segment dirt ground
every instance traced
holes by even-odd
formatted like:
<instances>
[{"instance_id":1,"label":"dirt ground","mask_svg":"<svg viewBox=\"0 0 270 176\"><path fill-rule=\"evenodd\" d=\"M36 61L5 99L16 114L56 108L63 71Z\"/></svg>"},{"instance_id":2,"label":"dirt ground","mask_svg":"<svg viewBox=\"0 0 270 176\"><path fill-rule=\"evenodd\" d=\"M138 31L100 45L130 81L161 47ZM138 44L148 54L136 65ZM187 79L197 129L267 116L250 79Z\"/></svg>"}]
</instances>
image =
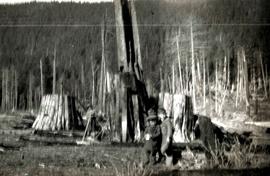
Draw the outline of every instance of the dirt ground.
<instances>
[{"instance_id":1,"label":"dirt ground","mask_svg":"<svg viewBox=\"0 0 270 176\"><path fill-rule=\"evenodd\" d=\"M0 115L0 175L18 175L22 176L35 175L126 175L126 173L145 173L149 170L140 168L140 163L142 160L142 146L111 144L106 143L87 145L77 145L76 142L82 140L81 136L47 136L43 136L32 134L32 129L19 130L13 128L20 123L20 116L12 114L14 115ZM30 139L35 139L35 137L39 137L40 141ZM83 131L77 133L83 134Z\"/></svg>"},{"instance_id":2,"label":"dirt ground","mask_svg":"<svg viewBox=\"0 0 270 176\"><path fill-rule=\"evenodd\" d=\"M10 136L5 135L1 135L1 142L0 144L5 146L5 151L0 154L0 175L21 176L28 176L33 175L37 176L54 175L64 175L68 176L75 175L142 175L189 175L193 176L204 175L214 175L217 173L212 170L205 171L205 168L194 168L195 160L199 160L199 157L191 158L188 150L182 153L183 157L181 161L172 168L167 168L161 164L151 167L142 169L139 165L142 158L141 150L141 146L132 146L94 145L90 146L66 145L47 145L43 143L31 143L18 141L15 136L14 139L10 139ZM254 173L251 175L265 175L266 173L270 173L265 167L269 166L269 156L264 156L266 162L264 164L263 169L255 170L257 169L244 170L240 172L245 175L245 173ZM234 175L240 173L233 170L221 170L224 175ZM183 167L181 169L179 164Z\"/></svg>"},{"instance_id":3,"label":"dirt ground","mask_svg":"<svg viewBox=\"0 0 270 176\"><path fill-rule=\"evenodd\" d=\"M0 175L72 175L89 175L90 173L96 175L111 175L111 174L115 175L117 171L122 172L121 169L130 164L132 168L132 164L140 159L140 155L139 148L124 148L100 146L56 146L25 145L27 146L16 149L8 150L5 153L1 154Z\"/></svg>"},{"instance_id":4,"label":"dirt ground","mask_svg":"<svg viewBox=\"0 0 270 176\"><path fill-rule=\"evenodd\" d=\"M17 129L13 128L20 124L24 113L14 113L9 115L5 114L0 115L0 175L16 175L20 176L41 175L105 175L180 175L189 175L193 176L204 175L214 175L217 173L212 169L216 167L213 163L209 163L206 158L204 152L186 148L177 156L180 160L176 162L175 167L167 168L162 163L152 167L142 168L141 164L143 156L142 153L142 145L113 145L109 143L105 143L88 145L77 145L76 141L81 140L81 136L42 136L32 133L32 129ZM227 167L225 166L220 171L221 175L246 175L252 173L252 175L266 175L270 172L268 168L270 165L270 157L269 153L260 152L247 154L238 155L247 160L253 160L245 162L250 164L241 171L223 169ZM47 141L47 139L53 139L54 142ZM237 161L230 164L237 164ZM34 140L37 136L39 140Z\"/></svg>"}]
</instances>

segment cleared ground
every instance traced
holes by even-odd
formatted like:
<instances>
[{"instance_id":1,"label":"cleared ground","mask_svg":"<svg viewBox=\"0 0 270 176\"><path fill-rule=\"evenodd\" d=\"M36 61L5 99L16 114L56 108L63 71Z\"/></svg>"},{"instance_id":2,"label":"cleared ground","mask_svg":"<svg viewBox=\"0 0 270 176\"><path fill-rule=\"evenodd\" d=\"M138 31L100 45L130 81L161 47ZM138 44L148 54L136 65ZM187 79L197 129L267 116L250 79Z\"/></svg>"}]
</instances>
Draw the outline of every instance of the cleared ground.
<instances>
[{"instance_id":1,"label":"cleared ground","mask_svg":"<svg viewBox=\"0 0 270 176\"><path fill-rule=\"evenodd\" d=\"M215 161L210 162L206 160L204 152L194 149L190 150L185 148L179 156L180 159L173 168L167 168L161 164L148 168L141 168L142 157L142 145L123 145L106 143L84 146L86 145L76 145L76 141L81 140L81 135L83 131L74 133L73 136L64 133L60 135L50 134L43 135L37 134L33 134L31 129L13 129L20 124L22 119L22 113L9 115L0 115L0 175L18 175L22 176L35 175L157 175L161 174L184 175L215 175L212 169L217 167ZM255 175L265 175L269 170L265 168L270 166L270 155L263 149L259 152L244 153L238 149L240 154L228 154L231 158L243 160L247 160L242 163L232 162L228 165L224 164L224 168L234 167L233 164L243 164L243 168L254 168L251 170L243 170L240 172L233 170L221 170L222 175L230 175L252 173ZM262 168L258 170L253 169L257 167ZM211 169L207 171L202 171L206 169Z\"/></svg>"}]
</instances>

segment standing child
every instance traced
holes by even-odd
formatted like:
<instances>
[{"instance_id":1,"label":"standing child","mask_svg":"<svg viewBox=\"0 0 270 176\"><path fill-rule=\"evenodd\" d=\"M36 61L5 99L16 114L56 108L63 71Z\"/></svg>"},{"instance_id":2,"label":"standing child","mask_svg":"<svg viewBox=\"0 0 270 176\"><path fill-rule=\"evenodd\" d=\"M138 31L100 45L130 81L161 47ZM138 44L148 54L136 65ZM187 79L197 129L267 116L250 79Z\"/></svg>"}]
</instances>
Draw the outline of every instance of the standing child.
<instances>
[{"instance_id":1,"label":"standing child","mask_svg":"<svg viewBox=\"0 0 270 176\"><path fill-rule=\"evenodd\" d=\"M173 157L172 150L172 143L173 131L173 127L170 119L167 117L165 109L161 108L159 109L158 110L158 116L161 122L162 122L161 125L162 141L161 146L161 152L166 158L166 165L168 166L172 166Z\"/></svg>"},{"instance_id":2,"label":"standing child","mask_svg":"<svg viewBox=\"0 0 270 176\"><path fill-rule=\"evenodd\" d=\"M144 148L145 158L144 165L152 164L150 165L152 165L156 163L156 155L160 149L161 141L161 131L160 127L157 123L158 117L157 119L157 115L154 110L150 110L148 113L147 122L147 126L145 130L145 141Z\"/></svg>"}]
</instances>

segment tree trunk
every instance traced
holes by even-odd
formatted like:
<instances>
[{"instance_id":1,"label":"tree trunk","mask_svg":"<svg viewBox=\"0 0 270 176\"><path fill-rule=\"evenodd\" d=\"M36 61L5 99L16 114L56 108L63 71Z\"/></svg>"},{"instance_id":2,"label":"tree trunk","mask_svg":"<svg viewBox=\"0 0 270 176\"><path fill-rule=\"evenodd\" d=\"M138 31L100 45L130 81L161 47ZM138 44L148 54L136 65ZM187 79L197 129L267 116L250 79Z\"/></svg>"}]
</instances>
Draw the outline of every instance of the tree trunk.
<instances>
[{"instance_id":1,"label":"tree trunk","mask_svg":"<svg viewBox=\"0 0 270 176\"><path fill-rule=\"evenodd\" d=\"M54 51L53 66L53 94L56 94L56 45L55 43Z\"/></svg>"},{"instance_id":2,"label":"tree trunk","mask_svg":"<svg viewBox=\"0 0 270 176\"><path fill-rule=\"evenodd\" d=\"M106 112L106 90L107 84L106 86L107 82L107 80L106 71L107 73L106 68L106 64L104 59L103 67L104 73L103 72L104 77L103 90L102 102L103 112Z\"/></svg>"},{"instance_id":3,"label":"tree trunk","mask_svg":"<svg viewBox=\"0 0 270 176\"><path fill-rule=\"evenodd\" d=\"M29 85L28 96L29 94L28 101L28 109L31 110L33 109L33 76L31 71L30 70L29 77Z\"/></svg>"},{"instance_id":4,"label":"tree trunk","mask_svg":"<svg viewBox=\"0 0 270 176\"><path fill-rule=\"evenodd\" d=\"M85 82L84 69L84 65L82 62L81 67L81 91L83 92L82 95L83 95L82 100L85 100L86 96L86 91Z\"/></svg>"},{"instance_id":5,"label":"tree trunk","mask_svg":"<svg viewBox=\"0 0 270 176\"><path fill-rule=\"evenodd\" d=\"M98 99L99 105L99 111L103 112L103 98L104 94L103 96L104 80L104 65L105 59L104 50L105 52L104 47L104 24L102 24L101 29L101 33L102 49L102 58L100 68L100 79L99 83L100 81L99 94L99 101Z\"/></svg>"},{"instance_id":6,"label":"tree trunk","mask_svg":"<svg viewBox=\"0 0 270 176\"><path fill-rule=\"evenodd\" d=\"M229 87L231 82L230 81L230 52L228 52L228 56L227 69L227 87Z\"/></svg>"},{"instance_id":7,"label":"tree trunk","mask_svg":"<svg viewBox=\"0 0 270 176\"><path fill-rule=\"evenodd\" d=\"M162 69L160 67L160 92L163 93L164 93L164 89L165 91L164 86L164 81Z\"/></svg>"},{"instance_id":8,"label":"tree trunk","mask_svg":"<svg viewBox=\"0 0 270 176\"><path fill-rule=\"evenodd\" d=\"M194 51L193 36L193 30L192 21L190 27L190 32L191 48L191 53L192 69L192 94L193 104L194 110L196 113L196 106L197 108L196 103L196 79L195 66Z\"/></svg>"},{"instance_id":9,"label":"tree trunk","mask_svg":"<svg viewBox=\"0 0 270 176\"><path fill-rule=\"evenodd\" d=\"M236 93L236 107L238 107L238 101L239 93L239 89L240 75L240 64L238 63L240 63L239 59L240 61L239 56L239 52L237 52L237 73L236 86L236 90L237 88Z\"/></svg>"},{"instance_id":10,"label":"tree trunk","mask_svg":"<svg viewBox=\"0 0 270 176\"><path fill-rule=\"evenodd\" d=\"M117 50L118 60L118 64L119 70L124 69L124 70L128 69L128 66L127 57L125 44L126 44L125 38L124 25L123 18L122 5L122 0L114 0L115 12L116 30Z\"/></svg>"},{"instance_id":11,"label":"tree trunk","mask_svg":"<svg viewBox=\"0 0 270 176\"><path fill-rule=\"evenodd\" d=\"M224 59L223 72L223 88L226 89L227 81L227 57L225 53Z\"/></svg>"},{"instance_id":12,"label":"tree trunk","mask_svg":"<svg viewBox=\"0 0 270 176\"><path fill-rule=\"evenodd\" d=\"M137 22L137 17L135 7L134 0L132 0L130 1L131 7L131 12L133 35L134 40L135 58L135 71L136 75L139 80L143 81L142 78L143 78L142 71L143 68L142 63L141 53L140 44L139 32Z\"/></svg>"},{"instance_id":13,"label":"tree trunk","mask_svg":"<svg viewBox=\"0 0 270 176\"><path fill-rule=\"evenodd\" d=\"M175 92L175 73L174 69L175 71L174 66L174 60L171 66L172 70L172 94L176 93Z\"/></svg>"},{"instance_id":14,"label":"tree trunk","mask_svg":"<svg viewBox=\"0 0 270 176\"><path fill-rule=\"evenodd\" d=\"M201 83L201 77L200 64L200 60L199 55L196 60L197 60L197 62L195 61L197 65L197 69L198 79L199 86ZM199 91L200 91L200 90L199 89Z\"/></svg>"},{"instance_id":15,"label":"tree trunk","mask_svg":"<svg viewBox=\"0 0 270 176\"><path fill-rule=\"evenodd\" d=\"M203 106L205 110L206 104L206 75L205 60L205 56L203 51Z\"/></svg>"},{"instance_id":16,"label":"tree trunk","mask_svg":"<svg viewBox=\"0 0 270 176\"><path fill-rule=\"evenodd\" d=\"M264 89L265 97L268 97L266 85L266 81L264 69L263 63L262 54L263 53L259 52L259 57L261 65L261 71L263 79L263 83Z\"/></svg>"},{"instance_id":17,"label":"tree trunk","mask_svg":"<svg viewBox=\"0 0 270 176\"><path fill-rule=\"evenodd\" d=\"M5 71L6 70L2 69L2 98L1 107L3 112L6 108L5 105L6 101L5 98L6 100L5 87Z\"/></svg>"},{"instance_id":18,"label":"tree trunk","mask_svg":"<svg viewBox=\"0 0 270 176\"><path fill-rule=\"evenodd\" d=\"M121 119L120 104L121 103L120 100L120 91L118 90L122 90L120 88L120 79L118 73L116 76L115 74L115 78L116 86L115 84L116 90L115 92L116 96L115 114L114 125L114 133L115 133L114 137L117 141L121 141L121 136L120 138L121 130L121 122L120 124Z\"/></svg>"},{"instance_id":19,"label":"tree trunk","mask_svg":"<svg viewBox=\"0 0 270 176\"><path fill-rule=\"evenodd\" d=\"M42 59L40 59L40 84L41 90L40 88L41 92L41 98L44 94L44 89L43 76L43 68Z\"/></svg>"},{"instance_id":20,"label":"tree trunk","mask_svg":"<svg viewBox=\"0 0 270 176\"><path fill-rule=\"evenodd\" d=\"M186 81L186 89L185 87L186 93L185 91L186 95L189 91L189 78L188 80L189 76L188 65L188 56L186 56L185 61L186 65L185 70L186 74L185 72L186 78L185 77Z\"/></svg>"},{"instance_id":21,"label":"tree trunk","mask_svg":"<svg viewBox=\"0 0 270 176\"><path fill-rule=\"evenodd\" d=\"M127 0L114 0L115 9L116 31L117 40L117 44L118 64L120 76L120 97L122 108L121 114L122 126L122 142L126 142L134 139L134 122L133 105L132 101L131 92L137 93L139 97L140 111L146 111L147 107L148 96L145 85L143 81L142 75L138 75L143 72L142 71L139 65L139 54L136 57L136 53L139 53L139 42L138 33L134 28L133 25L136 26L136 18L134 21L134 15L136 15L134 6L135 5L131 4L132 8L131 11ZM142 115L144 113L140 113L140 120ZM136 33L134 37L134 32ZM139 122L142 124L144 122Z\"/></svg>"},{"instance_id":22,"label":"tree trunk","mask_svg":"<svg viewBox=\"0 0 270 176\"><path fill-rule=\"evenodd\" d=\"M93 59L92 54L90 60L91 58L91 64L92 78L92 87L91 100L92 108L96 107L95 106L95 72Z\"/></svg>"},{"instance_id":23,"label":"tree trunk","mask_svg":"<svg viewBox=\"0 0 270 176\"><path fill-rule=\"evenodd\" d=\"M6 110L9 110L9 103L10 99L9 94L9 71L10 70L6 69L5 79L6 83L5 82L6 96L6 104L5 107L6 105Z\"/></svg>"},{"instance_id":24,"label":"tree trunk","mask_svg":"<svg viewBox=\"0 0 270 176\"><path fill-rule=\"evenodd\" d=\"M10 91L9 89L10 95L10 100L9 109L13 111L15 109L13 108L14 102L14 90L13 92L14 88L14 80L13 82L14 78L14 67L13 65L10 69Z\"/></svg>"},{"instance_id":25,"label":"tree trunk","mask_svg":"<svg viewBox=\"0 0 270 176\"><path fill-rule=\"evenodd\" d=\"M121 108L121 122L122 136L121 141L123 142L127 142L128 138L127 133L127 122L128 124L127 119L128 121L127 112L128 114L127 109L127 90L124 85L123 82L120 82L120 88L121 92L120 92Z\"/></svg>"},{"instance_id":26,"label":"tree trunk","mask_svg":"<svg viewBox=\"0 0 270 176\"><path fill-rule=\"evenodd\" d=\"M177 35L177 49L178 62L179 76L180 88L180 92L183 93L183 82L182 78L181 63L181 59L179 45L179 39ZM179 34L178 35L180 35L180 31Z\"/></svg>"},{"instance_id":27,"label":"tree trunk","mask_svg":"<svg viewBox=\"0 0 270 176\"><path fill-rule=\"evenodd\" d=\"M215 111L217 114L218 110L218 66L217 61L216 59L216 63L215 66L216 64L215 69Z\"/></svg>"},{"instance_id":28,"label":"tree trunk","mask_svg":"<svg viewBox=\"0 0 270 176\"><path fill-rule=\"evenodd\" d=\"M246 110L248 114L249 116L250 114L250 108L249 93L249 84L248 69L247 62L244 49L242 47L242 53L244 68L244 72L245 92L246 108Z\"/></svg>"},{"instance_id":29,"label":"tree trunk","mask_svg":"<svg viewBox=\"0 0 270 176\"><path fill-rule=\"evenodd\" d=\"M14 84L15 88L14 88L15 90L14 97L15 95L14 99L15 97L14 104L14 109L17 110L18 108L18 79L17 72L16 69L14 74L16 75L14 75L15 83Z\"/></svg>"}]
</instances>

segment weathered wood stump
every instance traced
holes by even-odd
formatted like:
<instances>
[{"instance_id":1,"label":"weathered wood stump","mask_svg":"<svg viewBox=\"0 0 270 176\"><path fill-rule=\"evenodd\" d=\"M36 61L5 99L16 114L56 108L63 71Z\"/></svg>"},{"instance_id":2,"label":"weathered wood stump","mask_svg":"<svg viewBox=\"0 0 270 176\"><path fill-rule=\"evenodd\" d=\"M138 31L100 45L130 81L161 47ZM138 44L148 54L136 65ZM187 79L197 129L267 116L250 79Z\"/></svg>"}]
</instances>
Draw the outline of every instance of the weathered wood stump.
<instances>
[{"instance_id":1,"label":"weathered wood stump","mask_svg":"<svg viewBox=\"0 0 270 176\"><path fill-rule=\"evenodd\" d=\"M166 111L167 115L172 117L174 128L175 129L173 137L173 141L176 143L184 142L188 142L192 141L195 137L194 136L194 129L196 121L193 114L193 107L191 97L185 95L179 94L160 93L159 96L159 106L164 108Z\"/></svg>"},{"instance_id":2,"label":"weathered wood stump","mask_svg":"<svg viewBox=\"0 0 270 176\"><path fill-rule=\"evenodd\" d=\"M36 119L32 126L32 128L33 128L37 130L53 130L51 131L60 130L64 130L77 129L82 127L83 125L82 119L75 106L75 98L67 95L57 95L53 94L55 95L46 95L42 97L42 99L39 111Z\"/></svg>"}]
</instances>

